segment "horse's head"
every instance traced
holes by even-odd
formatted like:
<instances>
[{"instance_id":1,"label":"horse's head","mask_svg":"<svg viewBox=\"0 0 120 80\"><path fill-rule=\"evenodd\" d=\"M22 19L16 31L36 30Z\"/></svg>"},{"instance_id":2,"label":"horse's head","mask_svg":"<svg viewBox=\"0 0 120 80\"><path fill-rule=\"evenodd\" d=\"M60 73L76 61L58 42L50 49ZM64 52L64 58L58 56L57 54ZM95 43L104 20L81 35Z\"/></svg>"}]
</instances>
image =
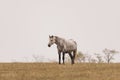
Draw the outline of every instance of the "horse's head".
<instances>
[{"instance_id":1,"label":"horse's head","mask_svg":"<svg viewBox=\"0 0 120 80\"><path fill-rule=\"evenodd\" d=\"M53 36L49 36L49 40L48 47L52 47L50 46L53 45L56 41L56 37L52 35Z\"/></svg>"}]
</instances>

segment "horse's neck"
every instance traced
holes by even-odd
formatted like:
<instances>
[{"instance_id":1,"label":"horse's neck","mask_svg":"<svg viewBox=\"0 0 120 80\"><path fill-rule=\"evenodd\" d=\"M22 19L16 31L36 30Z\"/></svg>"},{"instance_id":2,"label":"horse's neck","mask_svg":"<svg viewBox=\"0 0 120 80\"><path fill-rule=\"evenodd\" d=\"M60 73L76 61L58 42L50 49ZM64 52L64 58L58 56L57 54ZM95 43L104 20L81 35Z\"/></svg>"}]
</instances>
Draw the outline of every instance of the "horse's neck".
<instances>
[{"instance_id":1,"label":"horse's neck","mask_svg":"<svg viewBox=\"0 0 120 80\"><path fill-rule=\"evenodd\" d=\"M64 41L65 40L61 38L56 36L56 45L58 46L62 46L62 44Z\"/></svg>"}]
</instances>

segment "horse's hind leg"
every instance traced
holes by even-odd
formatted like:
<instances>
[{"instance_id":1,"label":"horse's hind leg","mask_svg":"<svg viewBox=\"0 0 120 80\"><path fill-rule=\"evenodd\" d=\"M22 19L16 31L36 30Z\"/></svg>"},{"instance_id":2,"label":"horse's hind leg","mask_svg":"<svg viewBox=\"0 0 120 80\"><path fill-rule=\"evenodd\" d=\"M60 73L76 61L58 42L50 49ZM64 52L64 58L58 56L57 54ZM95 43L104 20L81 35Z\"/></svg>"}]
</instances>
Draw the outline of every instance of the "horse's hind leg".
<instances>
[{"instance_id":1,"label":"horse's hind leg","mask_svg":"<svg viewBox=\"0 0 120 80\"><path fill-rule=\"evenodd\" d=\"M64 65L65 56L65 53L63 51L63 58L62 56L63 62Z\"/></svg>"},{"instance_id":2,"label":"horse's hind leg","mask_svg":"<svg viewBox=\"0 0 120 80\"><path fill-rule=\"evenodd\" d=\"M75 51L77 50L73 51L73 64L74 64L76 53L78 51Z\"/></svg>"},{"instance_id":3,"label":"horse's hind leg","mask_svg":"<svg viewBox=\"0 0 120 80\"><path fill-rule=\"evenodd\" d=\"M73 57L70 51L69 55L71 59L71 64L75 64L74 63Z\"/></svg>"}]
</instances>

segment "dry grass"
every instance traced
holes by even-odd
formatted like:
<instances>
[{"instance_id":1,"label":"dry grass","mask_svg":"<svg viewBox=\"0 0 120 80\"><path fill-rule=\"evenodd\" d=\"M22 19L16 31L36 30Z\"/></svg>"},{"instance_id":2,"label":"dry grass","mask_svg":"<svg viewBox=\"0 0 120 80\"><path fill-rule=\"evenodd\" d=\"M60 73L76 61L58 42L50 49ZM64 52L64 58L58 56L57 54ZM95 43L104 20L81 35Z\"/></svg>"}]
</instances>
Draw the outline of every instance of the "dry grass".
<instances>
[{"instance_id":1,"label":"dry grass","mask_svg":"<svg viewBox=\"0 0 120 80\"><path fill-rule=\"evenodd\" d=\"M0 80L120 80L120 64L90 64L86 63L86 64L84 63L72 65L70 64L60 65L56 63L0 63Z\"/></svg>"}]
</instances>

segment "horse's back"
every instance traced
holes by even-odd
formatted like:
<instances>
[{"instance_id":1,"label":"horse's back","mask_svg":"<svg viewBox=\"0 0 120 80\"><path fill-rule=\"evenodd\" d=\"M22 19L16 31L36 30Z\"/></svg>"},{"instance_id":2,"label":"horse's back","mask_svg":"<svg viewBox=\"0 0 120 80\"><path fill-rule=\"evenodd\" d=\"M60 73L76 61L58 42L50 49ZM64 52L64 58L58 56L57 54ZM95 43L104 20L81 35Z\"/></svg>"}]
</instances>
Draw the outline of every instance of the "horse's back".
<instances>
[{"instance_id":1,"label":"horse's back","mask_svg":"<svg viewBox=\"0 0 120 80\"><path fill-rule=\"evenodd\" d=\"M74 39L69 39L68 42L69 45L76 46L77 45L76 41L72 40Z\"/></svg>"},{"instance_id":2,"label":"horse's back","mask_svg":"<svg viewBox=\"0 0 120 80\"><path fill-rule=\"evenodd\" d=\"M70 40L66 40L64 46L65 49L68 50L76 50L77 48L77 43L72 39L68 39Z\"/></svg>"}]
</instances>

